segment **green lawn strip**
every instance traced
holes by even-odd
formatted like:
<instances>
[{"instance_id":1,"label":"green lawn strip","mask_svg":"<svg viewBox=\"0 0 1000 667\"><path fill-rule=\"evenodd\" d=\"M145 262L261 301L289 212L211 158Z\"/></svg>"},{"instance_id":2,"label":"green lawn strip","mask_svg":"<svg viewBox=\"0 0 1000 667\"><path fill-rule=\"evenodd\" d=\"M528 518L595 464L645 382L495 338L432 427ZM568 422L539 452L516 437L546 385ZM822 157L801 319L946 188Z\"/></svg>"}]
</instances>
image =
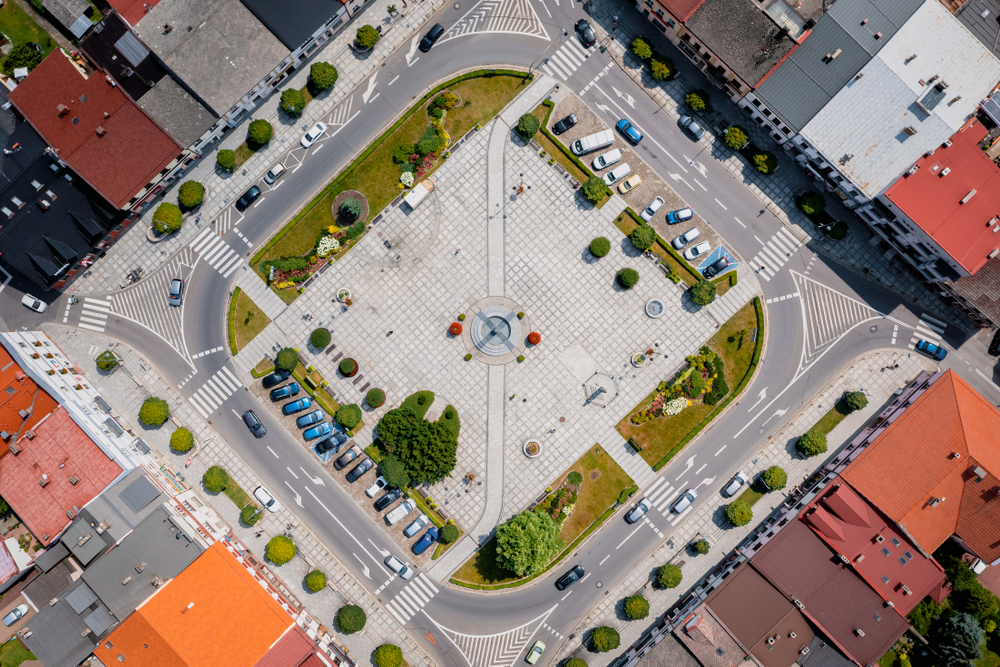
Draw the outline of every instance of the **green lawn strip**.
<instances>
[{"instance_id":1,"label":"green lawn strip","mask_svg":"<svg viewBox=\"0 0 1000 667\"><path fill-rule=\"evenodd\" d=\"M24 645L19 638L13 637L0 647L0 667L16 667L29 660L37 660L37 657L28 649Z\"/></svg>"},{"instance_id":2,"label":"green lawn strip","mask_svg":"<svg viewBox=\"0 0 1000 667\"><path fill-rule=\"evenodd\" d=\"M822 417L816 423L810 430L814 431L823 435L828 435L847 415L846 406L842 405L841 400L838 400L836 404Z\"/></svg>"},{"instance_id":3,"label":"green lawn strip","mask_svg":"<svg viewBox=\"0 0 1000 667\"><path fill-rule=\"evenodd\" d=\"M239 295L242 291L240 287L235 287L230 298L230 304L228 318L228 340L231 353L234 357L239 351L236 342L235 317L236 308Z\"/></svg>"},{"instance_id":4,"label":"green lawn strip","mask_svg":"<svg viewBox=\"0 0 1000 667\"><path fill-rule=\"evenodd\" d=\"M752 506L769 491L761 480L757 480L747 487L741 495L736 500L745 502Z\"/></svg>"},{"instance_id":5,"label":"green lawn strip","mask_svg":"<svg viewBox=\"0 0 1000 667\"><path fill-rule=\"evenodd\" d=\"M412 394L405 399L400 406L402 408L411 408L418 418L424 418L427 412L434 400L434 392L428 390L424 390ZM419 405L419 400L422 396L425 400L423 405Z\"/></svg>"},{"instance_id":6,"label":"green lawn strip","mask_svg":"<svg viewBox=\"0 0 1000 667\"><path fill-rule=\"evenodd\" d=\"M33 18L13 2L5 2L0 10L0 31L9 38L14 45L32 42L39 44L42 48L45 56L52 52L58 45L48 34Z\"/></svg>"},{"instance_id":7,"label":"green lawn strip","mask_svg":"<svg viewBox=\"0 0 1000 667\"><path fill-rule=\"evenodd\" d=\"M240 167L244 163L264 146L263 145L254 147L247 140L235 149L236 167Z\"/></svg>"},{"instance_id":8,"label":"green lawn strip","mask_svg":"<svg viewBox=\"0 0 1000 667\"><path fill-rule=\"evenodd\" d=\"M540 119L540 126L541 140L536 134L536 140L547 152L564 166L578 181L581 185L596 175L587 166L547 129L548 122L555 105L551 100L544 100L541 106L532 113ZM610 194L596 203L596 208L601 208L610 198ZM539 113L539 109L543 108L547 109L543 113Z\"/></svg>"},{"instance_id":9,"label":"green lawn strip","mask_svg":"<svg viewBox=\"0 0 1000 667\"><path fill-rule=\"evenodd\" d=\"M307 373L305 366L300 362L293 371L292 375L303 389L332 417L336 412L340 406L323 388L314 389L304 380ZM361 428L362 424L360 422L356 430Z\"/></svg>"},{"instance_id":10,"label":"green lawn strip","mask_svg":"<svg viewBox=\"0 0 1000 667\"><path fill-rule=\"evenodd\" d=\"M737 284L737 274L735 270L723 276L712 281L716 285L717 293L717 298L722 297L729 289Z\"/></svg>"},{"instance_id":11,"label":"green lawn strip","mask_svg":"<svg viewBox=\"0 0 1000 667\"><path fill-rule=\"evenodd\" d=\"M410 498L412 498L422 512L427 515L437 528L443 527L446 523L444 519L431 507L420 493L411 487L407 487L406 491Z\"/></svg>"},{"instance_id":12,"label":"green lawn strip","mask_svg":"<svg viewBox=\"0 0 1000 667\"><path fill-rule=\"evenodd\" d=\"M682 281L690 287L699 281L700 277L694 269L670 247L667 242L657 235L657 242L651 249L671 270L673 274L679 276ZM614 224L627 237L639 224L644 224L631 208L627 208L615 219Z\"/></svg>"},{"instance_id":13,"label":"green lawn strip","mask_svg":"<svg viewBox=\"0 0 1000 667\"><path fill-rule=\"evenodd\" d=\"M374 441L372 444L364 448L364 452L372 459L375 464L380 464L383 458L383 454L377 444Z\"/></svg>"},{"instance_id":14,"label":"green lawn strip","mask_svg":"<svg viewBox=\"0 0 1000 667\"><path fill-rule=\"evenodd\" d=\"M245 506L252 501L251 498L230 476L230 481L224 491L225 495L230 498L240 510Z\"/></svg>"},{"instance_id":15,"label":"green lawn strip","mask_svg":"<svg viewBox=\"0 0 1000 667\"><path fill-rule=\"evenodd\" d=\"M230 348L234 355L241 350L268 325L271 321L261 309L251 300L249 296L238 287L233 290L229 318Z\"/></svg>"},{"instance_id":16,"label":"green lawn strip","mask_svg":"<svg viewBox=\"0 0 1000 667\"><path fill-rule=\"evenodd\" d=\"M252 378L260 378L270 373L274 370L274 364L265 358L260 361L251 371Z\"/></svg>"}]
</instances>

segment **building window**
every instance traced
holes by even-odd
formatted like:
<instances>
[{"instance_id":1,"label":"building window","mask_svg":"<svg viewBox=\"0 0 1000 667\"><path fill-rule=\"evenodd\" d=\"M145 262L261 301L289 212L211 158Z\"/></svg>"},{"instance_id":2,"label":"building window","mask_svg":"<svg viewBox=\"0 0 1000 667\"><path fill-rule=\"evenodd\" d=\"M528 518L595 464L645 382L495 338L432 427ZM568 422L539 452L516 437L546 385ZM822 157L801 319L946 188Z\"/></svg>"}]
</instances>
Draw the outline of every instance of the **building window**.
<instances>
[{"instance_id":1,"label":"building window","mask_svg":"<svg viewBox=\"0 0 1000 667\"><path fill-rule=\"evenodd\" d=\"M671 28L675 28L676 26L676 22L672 19L668 19L667 21L667 25Z\"/></svg>"},{"instance_id":2,"label":"building window","mask_svg":"<svg viewBox=\"0 0 1000 667\"><path fill-rule=\"evenodd\" d=\"M901 565L905 566L906 565L908 561L903 557L899 557L898 559L901 564Z\"/></svg>"},{"instance_id":3,"label":"building window","mask_svg":"<svg viewBox=\"0 0 1000 667\"><path fill-rule=\"evenodd\" d=\"M760 108L761 104L760 100L756 99L753 99L751 103L756 107Z\"/></svg>"},{"instance_id":4,"label":"building window","mask_svg":"<svg viewBox=\"0 0 1000 667\"><path fill-rule=\"evenodd\" d=\"M110 641L106 641L104 645L105 649L106 649L110 650L113 646L113 645Z\"/></svg>"},{"instance_id":5,"label":"building window","mask_svg":"<svg viewBox=\"0 0 1000 667\"><path fill-rule=\"evenodd\" d=\"M908 561L909 560L913 558L913 556L909 551L905 551L904 554Z\"/></svg>"},{"instance_id":6,"label":"building window","mask_svg":"<svg viewBox=\"0 0 1000 667\"><path fill-rule=\"evenodd\" d=\"M121 663L125 661L125 657L123 654L119 654L117 657L117 661Z\"/></svg>"},{"instance_id":7,"label":"building window","mask_svg":"<svg viewBox=\"0 0 1000 667\"><path fill-rule=\"evenodd\" d=\"M882 574L881 579L884 584L889 584L890 580L887 576L883 575Z\"/></svg>"},{"instance_id":8,"label":"building window","mask_svg":"<svg viewBox=\"0 0 1000 667\"><path fill-rule=\"evenodd\" d=\"M890 556L890 552L887 548L883 547L881 549L881 553L886 557Z\"/></svg>"}]
</instances>

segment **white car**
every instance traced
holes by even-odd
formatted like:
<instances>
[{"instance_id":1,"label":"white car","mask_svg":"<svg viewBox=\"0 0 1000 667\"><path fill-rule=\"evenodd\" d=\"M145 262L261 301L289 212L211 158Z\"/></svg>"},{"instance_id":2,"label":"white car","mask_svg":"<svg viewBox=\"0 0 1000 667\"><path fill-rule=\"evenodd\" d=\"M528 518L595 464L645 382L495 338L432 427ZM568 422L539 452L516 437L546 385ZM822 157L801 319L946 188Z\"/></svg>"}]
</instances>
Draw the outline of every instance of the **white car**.
<instances>
[{"instance_id":1,"label":"white car","mask_svg":"<svg viewBox=\"0 0 1000 667\"><path fill-rule=\"evenodd\" d=\"M597 157L593 160L592 165L595 170L602 170L618 162L622 159L622 151L618 149L615 149Z\"/></svg>"},{"instance_id":2,"label":"white car","mask_svg":"<svg viewBox=\"0 0 1000 667\"><path fill-rule=\"evenodd\" d=\"M413 537L422 528L430 523L430 519L424 514L420 514L420 516L408 525L403 534L407 537Z\"/></svg>"},{"instance_id":3,"label":"white car","mask_svg":"<svg viewBox=\"0 0 1000 667\"><path fill-rule=\"evenodd\" d=\"M697 493L695 489L688 489L675 501L671 507L671 511L677 514L680 514L690 507L697 497Z\"/></svg>"},{"instance_id":4,"label":"white car","mask_svg":"<svg viewBox=\"0 0 1000 667\"><path fill-rule=\"evenodd\" d=\"M610 186L616 182L626 177L631 173L631 169L628 163L623 163L610 171L603 176L606 185Z\"/></svg>"},{"instance_id":5,"label":"white car","mask_svg":"<svg viewBox=\"0 0 1000 667\"><path fill-rule=\"evenodd\" d=\"M684 251L684 256L689 262L703 255L708 254L711 250L711 245L708 241L704 241Z\"/></svg>"},{"instance_id":6,"label":"white car","mask_svg":"<svg viewBox=\"0 0 1000 667\"><path fill-rule=\"evenodd\" d=\"M387 514L385 518L389 526L393 525L399 521L416 508L415 502L411 499L407 499Z\"/></svg>"},{"instance_id":7,"label":"white car","mask_svg":"<svg viewBox=\"0 0 1000 667\"><path fill-rule=\"evenodd\" d=\"M725 497L733 497L748 481L748 476L741 471L734 476L723 490L722 493Z\"/></svg>"},{"instance_id":8,"label":"white car","mask_svg":"<svg viewBox=\"0 0 1000 667\"><path fill-rule=\"evenodd\" d=\"M305 148L309 148L327 132L327 125L319 121L314 127L307 131L301 140L301 145Z\"/></svg>"},{"instance_id":9,"label":"white car","mask_svg":"<svg viewBox=\"0 0 1000 667\"><path fill-rule=\"evenodd\" d=\"M274 498L272 494L262 486L258 486L253 490L253 495L258 502L272 513L278 512L281 508L280 503Z\"/></svg>"},{"instance_id":10,"label":"white car","mask_svg":"<svg viewBox=\"0 0 1000 667\"><path fill-rule=\"evenodd\" d=\"M402 579L405 580L409 580L413 575L413 570L410 568L399 559L392 555L390 555L385 558L384 563L388 567Z\"/></svg>"},{"instance_id":11,"label":"white car","mask_svg":"<svg viewBox=\"0 0 1000 667\"><path fill-rule=\"evenodd\" d=\"M286 170L283 164L278 163L267 172L264 177L264 181L268 184L273 184Z\"/></svg>"},{"instance_id":12,"label":"white car","mask_svg":"<svg viewBox=\"0 0 1000 667\"><path fill-rule=\"evenodd\" d=\"M663 205L664 201L661 197L657 196L650 203L641 213L641 218L647 222L651 220L656 213Z\"/></svg>"},{"instance_id":13,"label":"white car","mask_svg":"<svg viewBox=\"0 0 1000 667\"><path fill-rule=\"evenodd\" d=\"M383 476L379 476L366 490L366 494L369 498L373 498L383 489L387 486L387 482Z\"/></svg>"},{"instance_id":14,"label":"white car","mask_svg":"<svg viewBox=\"0 0 1000 667\"><path fill-rule=\"evenodd\" d=\"M7 614L3 619L4 624L8 627L12 626L25 616L29 612L29 608L27 604L23 603L18 605Z\"/></svg>"},{"instance_id":15,"label":"white car","mask_svg":"<svg viewBox=\"0 0 1000 667\"><path fill-rule=\"evenodd\" d=\"M22 296L21 302L23 305L36 312L41 313L45 311L47 307L45 303L36 297L26 293Z\"/></svg>"},{"instance_id":16,"label":"white car","mask_svg":"<svg viewBox=\"0 0 1000 667\"><path fill-rule=\"evenodd\" d=\"M700 236L700 231L696 228L692 228L675 238L672 242L673 247L679 250L695 239Z\"/></svg>"},{"instance_id":17,"label":"white car","mask_svg":"<svg viewBox=\"0 0 1000 667\"><path fill-rule=\"evenodd\" d=\"M626 514L625 519L626 523L633 524L643 517L651 508L652 504L649 498L644 498L638 503Z\"/></svg>"}]
</instances>

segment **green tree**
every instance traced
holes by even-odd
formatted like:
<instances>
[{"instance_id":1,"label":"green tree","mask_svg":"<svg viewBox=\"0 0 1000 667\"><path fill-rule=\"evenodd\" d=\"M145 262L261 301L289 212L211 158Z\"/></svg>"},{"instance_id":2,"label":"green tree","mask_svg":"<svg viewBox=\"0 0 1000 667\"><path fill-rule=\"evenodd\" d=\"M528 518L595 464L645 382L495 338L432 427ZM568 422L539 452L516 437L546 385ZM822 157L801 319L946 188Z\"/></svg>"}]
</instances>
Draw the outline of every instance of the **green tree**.
<instances>
[{"instance_id":1,"label":"green tree","mask_svg":"<svg viewBox=\"0 0 1000 667\"><path fill-rule=\"evenodd\" d=\"M34 69L43 59L43 55L39 53L24 43L16 44L3 62L3 72L9 76L13 75L14 69L25 67L30 71Z\"/></svg>"},{"instance_id":2,"label":"green tree","mask_svg":"<svg viewBox=\"0 0 1000 667\"><path fill-rule=\"evenodd\" d=\"M588 667L588 663L583 659L574 657L569 659L564 663L563 667Z\"/></svg>"},{"instance_id":3,"label":"green tree","mask_svg":"<svg viewBox=\"0 0 1000 667\"><path fill-rule=\"evenodd\" d=\"M697 112L703 112L708 109L710 102L709 94L704 90L699 89L686 94L685 101L691 110Z\"/></svg>"},{"instance_id":4,"label":"green tree","mask_svg":"<svg viewBox=\"0 0 1000 667\"><path fill-rule=\"evenodd\" d=\"M339 74L336 67L326 62L316 62L311 65L309 77L313 87L317 91L323 91L333 87L339 78Z\"/></svg>"},{"instance_id":5,"label":"green tree","mask_svg":"<svg viewBox=\"0 0 1000 667\"><path fill-rule=\"evenodd\" d=\"M197 181L189 180L181 184L178 190L178 201L181 207L191 209L203 202L205 191L204 185Z\"/></svg>"},{"instance_id":6,"label":"green tree","mask_svg":"<svg viewBox=\"0 0 1000 667\"><path fill-rule=\"evenodd\" d=\"M170 447L176 451L181 452L187 452L192 449L194 442L193 435L189 429L182 427L175 430L171 436L170 441Z\"/></svg>"},{"instance_id":7,"label":"green tree","mask_svg":"<svg viewBox=\"0 0 1000 667\"><path fill-rule=\"evenodd\" d=\"M496 541L497 565L522 577L539 574L560 551L563 547L563 543L559 538L561 527L547 514L531 511L525 511L514 516L496 529Z\"/></svg>"},{"instance_id":8,"label":"green tree","mask_svg":"<svg viewBox=\"0 0 1000 667\"><path fill-rule=\"evenodd\" d=\"M414 482L433 483L450 474L456 465L457 441L450 427L440 422L430 422L420 417L409 407L401 407L390 411L383 416L378 425L378 438L383 443L385 452L397 456Z\"/></svg>"},{"instance_id":9,"label":"green tree","mask_svg":"<svg viewBox=\"0 0 1000 667\"><path fill-rule=\"evenodd\" d=\"M235 152L232 150L224 149L217 152L217 165L224 171L231 173L235 170L236 164Z\"/></svg>"},{"instance_id":10,"label":"green tree","mask_svg":"<svg viewBox=\"0 0 1000 667\"><path fill-rule=\"evenodd\" d=\"M138 416L140 421L144 424L150 426L160 426L168 419L170 415L168 403L163 399L156 397L150 397L145 399L139 410Z\"/></svg>"},{"instance_id":11,"label":"green tree","mask_svg":"<svg viewBox=\"0 0 1000 667\"><path fill-rule=\"evenodd\" d=\"M610 240L602 236L603 237L598 237L592 240L589 247L590 252L596 257L600 258L606 256L610 251L611 245Z\"/></svg>"},{"instance_id":12,"label":"green tree","mask_svg":"<svg viewBox=\"0 0 1000 667\"><path fill-rule=\"evenodd\" d=\"M822 193L814 191L807 191L798 198L798 206L806 215L810 216L815 215L825 210L826 203L825 198Z\"/></svg>"},{"instance_id":13,"label":"green tree","mask_svg":"<svg viewBox=\"0 0 1000 667\"><path fill-rule=\"evenodd\" d=\"M631 289L639 280L639 275L637 271L631 268L623 268L616 275L617 282L625 289Z\"/></svg>"},{"instance_id":14,"label":"green tree","mask_svg":"<svg viewBox=\"0 0 1000 667\"><path fill-rule=\"evenodd\" d=\"M336 422L348 430L351 430L361 422L362 414L360 407L356 404L348 404L340 407L334 415Z\"/></svg>"},{"instance_id":15,"label":"green tree","mask_svg":"<svg viewBox=\"0 0 1000 667\"><path fill-rule=\"evenodd\" d=\"M956 613L945 616L935 629L932 635L937 644L937 652L944 664L949 667L969 665L982 658L982 647L984 640L982 629L974 617L965 613Z\"/></svg>"},{"instance_id":16,"label":"green tree","mask_svg":"<svg viewBox=\"0 0 1000 667\"><path fill-rule=\"evenodd\" d=\"M841 220L835 222L834 225L827 230L827 236L833 240L841 240L846 237L850 229L846 222Z\"/></svg>"},{"instance_id":17,"label":"green tree","mask_svg":"<svg viewBox=\"0 0 1000 667\"><path fill-rule=\"evenodd\" d=\"M604 653L617 649L620 645L620 636L616 629L606 626L602 626L595 629L591 635L592 645L597 652Z\"/></svg>"},{"instance_id":18,"label":"green tree","mask_svg":"<svg viewBox=\"0 0 1000 667\"><path fill-rule=\"evenodd\" d=\"M778 162L776 157L773 153L765 151L766 152L759 153L753 156L753 162L758 171L765 174L771 174L778 168Z\"/></svg>"},{"instance_id":19,"label":"green tree","mask_svg":"<svg viewBox=\"0 0 1000 667\"><path fill-rule=\"evenodd\" d=\"M672 589L677 587L682 582L682 573L678 566L671 564L665 564L658 569L656 580L658 585L662 588Z\"/></svg>"},{"instance_id":20,"label":"green tree","mask_svg":"<svg viewBox=\"0 0 1000 667\"><path fill-rule=\"evenodd\" d=\"M851 412L864 409L868 404L868 399L864 392L856 391L857 392L852 392L847 395L844 400L847 407Z\"/></svg>"},{"instance_id":21,"label":"green tree","mask_svg":"<svg viewBox=\"0 0 1000 667\"><path fill-rule=\"evenodd\" d=\"M526 140L530 140L538 131L540 127L540 122L538 118L532 114L526 113L519 118L517 129L518 133Z\"/></svg>"},{"instance_id":22,"label":"green tree","mask_svg":"<svg viewBox=\"0 0 1000 667\"><path fill-rule=\"evenodd\" d=\"M362 202L355 198L346 198L341 204L339 208L339 212L346 220L351 221L357 220L363 211L363 207Z\"/></svg>"},{"instance_id":23,"label":"green tree","mask_svg":"<svg viewBox=\"0 0 1000 667\"><path fill-rule=\"evenodd\" d=\"M579 472L575 470L570 472L567 476L567 483L571 486L578 487L582 484L583 480L583 475Z\"/></svg>"},{"instance_id":24,"label":"green tree","mask_svg":"<svg viewBox=\"0 0 1000 667\"><path fill-rule=\"evenodd\" d=\"M443 544L449 544L457 540L460 534L459 529L454 525L449 523L442 527L440 531L439 541Z\"/></svg>"},{"instance_id":25,"label":"green tree","mask_svg":"<svg viewBox=\"0 0 1000 667\"><path fill-rule=\"evenodd\" d=\"M179 207L171 203L163 202L157 208L152 217L153 226L160 234L169 234L177 231L181 228L183 221L182 213Z\"/></svg>"},{"instance_id":26,"label":"green tree","mask_svg":"<svg viewBox=\"0 0 1000 667\"><path fill-rule=\"evenodd\" d=\"M402 489L410 486L410 479L403 464L397 457L391 455L384 457L380 464L381 473L389 487Z\"/></svg>"},{"instance_id":27,"label":"green tree","mask_svg":"<svg viewBox=\"0 0 1000 667\"><path fill-rule=\"evenodd\" d=\"M275 366L277 370L293 371L299 362L299 352L293 348L282 348L277 354L275 360Z\"/></svg>"},{"instance_id":28,"label":"green tree","mask_svg":"<svg viewBox=\"0 0 1000 667\"><path fill-rule=\"evenodd\" d=\"M626 598L624 602L624 611L627 617L631 620L640 620L646 618L649 614L649 604L645 597L638 594Z\"/></svg>"},{"instance_id":29,"label":"green tree","mask_svg":"<svg viewBox=\"0 0 1000 667\"><path fill-rule=\"evenodd\" d=\"M703 306L710 304L715 300L717 293L716 287L713 283L706 280L699 280L691 289L691 296L692 300L696 305Z\"/></svg>"},{"instance_id":30,"label":"green tree","mask_svg":"<svg viewBox=\"0 0 1000 667\"><path fill-rule=\"evenodd\" d=\"M316 348L321 350L328 346L331 341L331 335L329 330L325 328L317 328L310 333L310 343Z\"/></svg>"},{"instance_id":31,"label":"green tree","mask_svg":"<svg viewBox=\"0 0 1000 667\"><path fill-rule=\"evenodd\" d=\"M696 552L701 555L705 555L709 553L710 549L710 545L707 540L701 539L696 542L694 547Z\"/></svg>"},{"instance_id":32,"label":"green tree","mask_svg":"<svg viewBox=\"0 0 1000 667\"><path fill-rule=\"evenodd\" d=\"M370 407L377 408L383 405L385 401L385 394L383 390L379 388L372 388L366 393L365 401Z\"/></svg>"},{"instance_id":33,"label":"green tree","mask_svg":"<svg viewBox=\"0 0 1000 667\"><path fill-rule=\"evenodd\" d=\"M240 521L247 526L253 526L259 521L262 516L259 507L252 503L250 503L241 509L240 516Z\"/></svg>"},{"instance_id":34,"label":"green tree","mask_svg":"<svg viewBox=\"0 0 1000 667\"><path fill-rule=\"evenodd\" d=\"M322 590L326 587L327 579L325 573L319 570L313 570L306 575L304 579L304 583L307 589L311 592L318 592Z\"/></svg>"},{"instance_id":35,"label":"green tree","mask_svg":"<svg viewBox=\"0 0 1000 667\"><path fill-rule=\"evenodd\" d=\"M397 164L404 164L408 162L410 158L415 152L415 146L411 143L406 144L402 144L395 147L393 151L393 161Z\"/></svg>"},{"instance_id":36,"label":"green tree","mask_svg":"<svg viewBox=\"0 0 1000 667\"><path fill-rule=\"evenodd\" d=\"M203 475L202 480L203 484L208 491L215 493L219 493L225 490L229 483L230 479L226 470L218 466L210 466Z\"/></svg>"},{"instance_id":37,"label":"green tree","mask_svg":"<svg viewBox=\"0 0 1000 667\"><path fill-rule=\"evenodd\" d=\"M4 516L10 511L10 507L8 503L2 498L0 498L0 516Z\"/></svg>"},{"instance_id":38,"label":"green tree","mask_svg":"<svg viewBox=\"0 0 1000 667\"><path fill-rule=\"evenodd\" d=\"M807 456L814 456L827 452L827 440L826 435L813 431L809 431L800 437L796 444L796 448L802 453Z\"/></svg>"},{"instance_id":39,"label":"green tree","mask_svg":"<svg viewBox=\"0 0 1000 667\"><path fill-rule=\"evenodd\" d=\"M643 60L646 60L652 57L652 50L649 44L641 38L637 37L633 41L630 48L634 55Z\"/></svg>"},{"instance_id":40,"label":"green tree","mask_svg":"<svg viewBox=\"0 0 1000 667\"><path fill-rule=\"evenodd\" d=\"M739 150L746 146L749 140L746 131L737 126L731 126L724 132L724 140L727 146L735 150Z\"/></svg>"},{"instance_id":41,"label":"green tree","mask_svg":"<svg viewBox=\"0 0 1000 667\"><path fill-rule=\"evenodd\" d=\"M788 476L786 471L782 468L776 465L770 467L763 473L762 480L771 492L772 491L783 489L787 484Z\"/></svg>"},{"instance_id":42,"label":"green tree","mask_svg":"<svg viewBox=\"0 0 1000 667\"><path fill-rule=\"evenodd\" d=\"M634 247L642 253L652 247L656 240L656 232L652 227L646 224L641 224L633 229L629 236L631 242Z\"/></svg>"},{"instance_id":43,"label":"green tree","mask_svg":"<svg viewBox=\"0 0 1000 667\"><path fill-rule=\"evenodd\" d=\"M725 513L728 520L737 527L746 525L753 519L753 512L751 507L747 502L740 500L736 500L726 506Z\"/></svg>"},{"instance_id":44,"label":"green tree","mask_svg":"<svg viewBox=\"0 0 1000 667\"><path fill-rule=\"evenodd\" d=\"M403 661L402 652L398 646L391 644L384 644L376 648L373 655L373 661L376 667L400 667Z\"/></svg>"},{"instance_id":45,"label":"green tree","mask_svg":"<svg viewBox=\"0 0 1000 667\"><path fill-rule=\"evenodd\" d=\"M358 367L356 361L350 358L345 358L340 363L338 367L341 374L348 377L353 376L356 372Z\"/></svg>"},{"instance_id":46,"label":"green tree","mask_svg":"<svg viewBox=\"0 0 1000 667\"><path fill-rule=\"evenodd\" d=\"M650 69L652 77L656 80L661 81L670 78L674 73L676 71L673 63L667 59L660 57L662 58L653 59L650 64Z\"/></svg>"},{"instance_id":47,"label":"green tree","mask_svg":"<svg viewBox=\"0 0 1000 667\"><path fill-rule=\"evenodd\" d=\"M267 544L266 549L266 558L277 565L281 565L290 561L296 554L296 547L292 539L282 535L273 537Z\"/></svg>"},{"instance_id":48,"label":"green tree","mask_svg":"<svg viewBox=\"0 0 1000 667\"><path fill-rule=\"evenodd\" d=\"M597 176L592 176L582 185L580 189L586 199L591 203L597 205L604 197L612 195L610 191L603 179Z\"/></svg>"},{"instance_id":49,"label":"green tree","mask_svg":"<svg viewBox=\"0 0 1000 667\"><path fill-rule=\"evenodd\" d=\"M273 136L273 127L270 122L264 119L255 119L248 125L248 137L249 141L259 146L266 144Z\"/></svg>"},{"instance_id":50,"label":"green tree","mask_svg":"<svg viewBox=\"0 0 1000 667\"><path fill-rule=\"evenodd\" d=\"M380 35L374 27L366 24L357 29L355 41L360 48L365 49L371 48L379 41Z\"/></svg>"},{"instance_id":51,"label":"green tree","mask_svg":"<svg viewBox=\"0 0 1000 667\"><path fill-rule=\"evenodd\" d=\"M336 617L336 624L341 633L348 635L361 631L365 626L367 618L365 612L360 606L354 605L346 605L338 610Z\"/></svg>"},{"instance_id":52,"label":"green tree","mask_svg":"<svg viewBox=\"0 0 1000 667\"><path fill-rule=\"evenodd\" d=\"M290 116L295 117L301 116L306 105L305 97L301 90L292 88L288 88L282 92L280 100L280 106L283 111Z\"/></svg>"},{"instance_id":53,"label":"green tree","mask_svg":"<svg viewBox=\"0 0 1000 667\"><path fill-rule=\"evenodd\" d=\"M102 370L109 371L115 368L118 364L118 360L114 353L109 350L106 350L99 355L98 355L95 361L98 368Z\"/></svg>"}]
</instances>

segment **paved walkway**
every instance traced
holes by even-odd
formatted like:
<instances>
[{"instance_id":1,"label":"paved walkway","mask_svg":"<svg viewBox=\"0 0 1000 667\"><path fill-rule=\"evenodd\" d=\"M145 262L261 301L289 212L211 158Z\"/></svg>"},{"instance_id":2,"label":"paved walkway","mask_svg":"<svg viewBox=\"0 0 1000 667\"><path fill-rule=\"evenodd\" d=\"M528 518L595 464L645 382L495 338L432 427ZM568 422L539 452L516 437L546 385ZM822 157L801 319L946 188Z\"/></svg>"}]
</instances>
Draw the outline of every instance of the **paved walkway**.
<instances>
[{"instance_id":1,"label":"paved walkway","mask_svg":"<svg viewBox=\"0 0 1000 667\"><path fill-rule=\"evenodd\" d=\"M235 286L240 287L255 304L273 321L286 309L287 305L271 290L260 276L247 265L243 265L235 274Z\"/></svg>"}]
</instances>

